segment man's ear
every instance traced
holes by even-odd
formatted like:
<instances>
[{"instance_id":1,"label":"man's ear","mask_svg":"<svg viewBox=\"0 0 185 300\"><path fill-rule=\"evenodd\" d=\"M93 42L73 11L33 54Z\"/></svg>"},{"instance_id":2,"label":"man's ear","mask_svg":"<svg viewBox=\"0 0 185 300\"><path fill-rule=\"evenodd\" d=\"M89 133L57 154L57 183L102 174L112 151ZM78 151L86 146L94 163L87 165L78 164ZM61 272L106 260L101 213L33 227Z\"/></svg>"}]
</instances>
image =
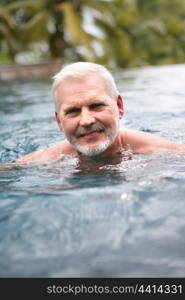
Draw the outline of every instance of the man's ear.
<instances>
[{"instance_id":1,"label":"man's ear","mask_svg":"<svg viewBox=\"0 0 185 300\"><path fill-rule=\"evenodd\" d=\"M55 112L55 119L57 123L60 130L63 131L63 129L59 116L58 112Z\"/></svg>"},{"instance_id":2,"label":"man's ear","mask_svg":"<svg viewBox=\"0 0 185 300\"><path fill-rule=\"evenodd\" d=\"M124 107L123 100L121 96L122 95L118 95L117 99L117 103L119 114L120 120L124 114Z\"/></svg>"}]
</instances>

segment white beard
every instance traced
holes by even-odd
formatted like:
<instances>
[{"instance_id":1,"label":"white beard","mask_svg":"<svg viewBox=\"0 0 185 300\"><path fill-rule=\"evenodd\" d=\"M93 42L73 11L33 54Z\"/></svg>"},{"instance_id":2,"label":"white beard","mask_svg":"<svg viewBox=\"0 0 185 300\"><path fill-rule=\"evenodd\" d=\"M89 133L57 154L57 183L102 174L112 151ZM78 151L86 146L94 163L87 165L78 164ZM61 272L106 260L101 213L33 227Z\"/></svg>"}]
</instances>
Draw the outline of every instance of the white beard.
<instances>
[{"instance_id":1,"label":"white beard","mask_svg":"<svg viewBox=\"0 0 185 300\"><path fill-rule=\"evenodd\" d=\"M81 146L78 142L76 137L74 137L69 140L70 142L74 147L77 151L87 156L91 157L96 156L104 152L108 147L112 145L116 137L119 130L119 118L118 120L115 132L110 132L112 133L107 134L106 140L102 142L100 142L97 146L93 147L89 146ZM95 127L92 129L97 130L97 126L95 129Z\"/></svg>"},{"instance_id":2,"label":"white beard","mask_svg":"<svg viewBox=\"0 0 185 300\"><path fill-rule=\"evenodd\" d=\"M76 150L85 155L91 157L98 155L104 152L112 143L112 141L108 139L104 142L102 142L97 146L93 148L89 146L82 146L80 145L76 142L73 143L73 147L74 146Z\"/></svg>"}]
</instances>

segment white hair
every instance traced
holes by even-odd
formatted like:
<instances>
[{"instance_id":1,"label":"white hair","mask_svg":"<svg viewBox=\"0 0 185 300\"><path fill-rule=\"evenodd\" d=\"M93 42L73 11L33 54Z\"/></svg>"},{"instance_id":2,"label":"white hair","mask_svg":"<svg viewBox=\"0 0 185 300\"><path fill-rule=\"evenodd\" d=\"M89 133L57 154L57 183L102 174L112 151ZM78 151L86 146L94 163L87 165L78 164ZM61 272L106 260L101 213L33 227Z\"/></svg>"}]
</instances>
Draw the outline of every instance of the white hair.
<instances>
[{"instance_id":1,"label":"white hair","mask_svg":"<svg viewBox=\"0 0 185 300\"><path fill-rule=\"evenodd\" d=\"M107 87L108 92L112 98L116 99L119 93L116 86L114 79L111 73L103 66L99 64L88 62L77 62L68 65L62 68L57 74L53 76L54 81L52 87L52 91L55 103L55 108L57 112L59 108L58 98L57 100L56 90L59 84L63 81L67 79L73 78L74 79L79 79L90 73L98 73L105 81L105 83Z\"/></svg>"}]
</instances>

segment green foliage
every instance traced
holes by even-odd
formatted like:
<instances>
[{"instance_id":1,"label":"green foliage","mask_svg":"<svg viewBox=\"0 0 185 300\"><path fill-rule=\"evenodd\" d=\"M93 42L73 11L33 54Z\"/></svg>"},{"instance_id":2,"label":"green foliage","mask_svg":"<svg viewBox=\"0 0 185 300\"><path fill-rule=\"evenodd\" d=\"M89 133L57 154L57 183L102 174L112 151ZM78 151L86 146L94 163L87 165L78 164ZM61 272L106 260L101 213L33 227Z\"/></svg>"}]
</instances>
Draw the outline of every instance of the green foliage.
<instances>
[{"instance_id":1,"label":"green foliage","mask_svg":"<svg viewBox=\"0 0 185 300\"><path fill-rule=\"evenodd\" d=\"M47 57L67 59L71 61L84 60L99 62L114 67L128 67L139 66L145 64L159 64L180 63L185 61L185 0L21 0L17 1L11 0L1 0L0 5L0 45L1 57L5 56L15 60L17 54L26 51L32 51L34 43L45 43L48 47ZM88 21L92 23L94 27L99 29L99 34L89 32Z\"/></svg>"},{"instance_id":2,"label":"green foliage","mask_svg":"<svg viewBox=\"0 0 185 300\"><path fill-rule=\"evenodd\" d=\"M185 35L185 2L182 0L151 0L145 1L141 0L137 0L138 16L134 25L130 28L133 42L133 46L141 59L145 61L148 64L154 64L177 63L185 61L184 43Z\"/></svg>"}]
</instances>

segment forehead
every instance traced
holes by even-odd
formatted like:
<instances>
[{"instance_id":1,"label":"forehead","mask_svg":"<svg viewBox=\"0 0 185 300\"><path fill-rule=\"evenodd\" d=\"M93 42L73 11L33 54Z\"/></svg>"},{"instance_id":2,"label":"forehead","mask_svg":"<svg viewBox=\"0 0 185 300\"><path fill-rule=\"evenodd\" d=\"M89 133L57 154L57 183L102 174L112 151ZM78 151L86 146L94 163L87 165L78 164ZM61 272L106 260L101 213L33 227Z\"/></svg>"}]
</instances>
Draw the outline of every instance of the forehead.
<instances>
[{"instance_id":1,"label":"forehead","mask_svg":"<svg viewBox=\"0 0 185 300\"><path fill-rule=\"evenodd\" d=\"M79 101L93 99L98 97L99 98L103 98L108 97L108 94L106 84L104 79L98 74L89 74L79 79L70 78L66 79L60 83L56 89L56 94L57 98L61 104L64 103L68 104L72 101Z\"/></svg>"}]
</instances>

